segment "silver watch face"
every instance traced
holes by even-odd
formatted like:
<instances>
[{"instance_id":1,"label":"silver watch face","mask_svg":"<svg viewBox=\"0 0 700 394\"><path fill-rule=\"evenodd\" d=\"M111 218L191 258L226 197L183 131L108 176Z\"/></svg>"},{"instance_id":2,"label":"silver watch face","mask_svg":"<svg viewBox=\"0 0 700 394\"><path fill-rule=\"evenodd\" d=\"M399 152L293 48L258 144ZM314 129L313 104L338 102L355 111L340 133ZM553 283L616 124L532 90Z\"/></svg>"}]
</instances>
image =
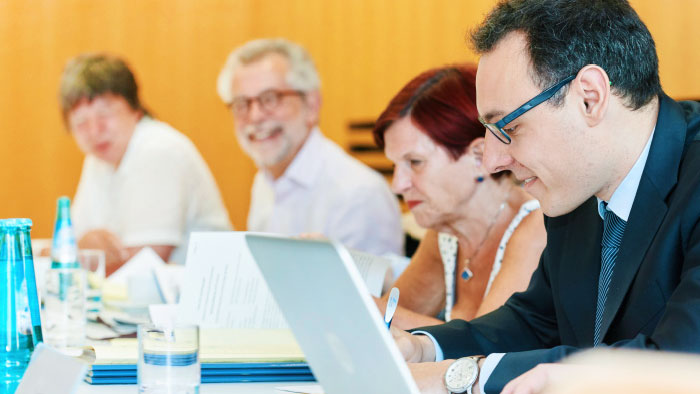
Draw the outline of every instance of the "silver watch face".
<instances>
[{"instance_id":1,"label":"silver watch face","mask_svg":"<svg viewBox=\"0 0 700 394\"><path fill-rule=\"evenodd\" d=\"M453 393L461 393L465 392L473 385L477 378L478 374L478 364L473 358L461 358L450 365L445 375L445 383L448 390Z\"/></svg>"}]
</instances>

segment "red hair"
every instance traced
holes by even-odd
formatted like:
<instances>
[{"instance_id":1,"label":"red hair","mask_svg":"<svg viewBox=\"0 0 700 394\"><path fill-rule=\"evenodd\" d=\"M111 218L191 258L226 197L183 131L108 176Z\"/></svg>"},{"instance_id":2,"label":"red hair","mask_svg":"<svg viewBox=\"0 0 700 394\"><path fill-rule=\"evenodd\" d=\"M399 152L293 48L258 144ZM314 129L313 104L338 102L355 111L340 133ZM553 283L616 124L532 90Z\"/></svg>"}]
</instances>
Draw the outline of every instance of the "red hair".
<instances>
[{"instance_id":1,"label":"red hair","mask_svg":"<svg viewBox=\"0 0 700 394\"><path fill-rule=\"evenodd\" d=\"M380 148L384 148L384 133L395 121L409 115L414 124L437 144L445 148L455 160L462 156L473 139L485 136L485 128L479 121L476 106L476 94L475 85L476 67L472 65L455 65L447 67L432 69L422 73L416 77L400 90L377 120L373 132L375 141Z\"/></svg>"}]
</instances>

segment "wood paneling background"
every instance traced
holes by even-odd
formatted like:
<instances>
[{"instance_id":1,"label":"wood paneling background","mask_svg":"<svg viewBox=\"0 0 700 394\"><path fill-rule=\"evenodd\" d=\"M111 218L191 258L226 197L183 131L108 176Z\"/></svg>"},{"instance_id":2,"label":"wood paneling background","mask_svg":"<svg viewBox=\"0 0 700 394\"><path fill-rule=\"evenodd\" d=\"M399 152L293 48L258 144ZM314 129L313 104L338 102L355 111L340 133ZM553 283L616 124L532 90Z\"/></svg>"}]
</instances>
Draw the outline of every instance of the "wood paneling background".
<instances>
[{"instance_id":1,"label":"wood paneling background","mask_svg":"<svg viewBox=\"0 0 700 394\"><path fill-rule=\"evenodd\" d=\"M62 125L57 99L58 79L68 58L85 51L107 51L126 57L136 74L144 101L155 114L190 137L203 155L217 180L233 222L237 229L244 229L254 166L239 150L232 132L232 121L215 92L216 76L230 50L251 38L283 36L303 44L315 59L322 78L323 107L321 125L324 133L344 146L348 121L375 118L392 95L410 78L426 68L454 62L477 60L465 44L465 32L479 22L495 0L227 0L1 0L0 11L0 217L31 217L35 222L35 237L50 237L56 198L60 195L73 195L78 181L83 157ZM700 23L700 0L674 0L659 7L658 0L633 0L633 4L654 35L661 60L661 78L666 91L676 98L700 97L700 79L695 75L700 65Z\"/></svg>"}]
</instances>

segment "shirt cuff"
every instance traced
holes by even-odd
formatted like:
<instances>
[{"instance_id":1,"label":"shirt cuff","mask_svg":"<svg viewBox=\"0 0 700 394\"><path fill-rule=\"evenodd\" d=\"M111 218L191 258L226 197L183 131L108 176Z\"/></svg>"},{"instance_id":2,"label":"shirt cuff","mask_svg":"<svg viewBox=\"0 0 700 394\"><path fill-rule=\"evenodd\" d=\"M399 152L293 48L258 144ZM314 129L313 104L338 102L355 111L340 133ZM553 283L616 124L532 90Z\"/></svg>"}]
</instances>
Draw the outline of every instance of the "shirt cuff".
<instances>
[{"instance_id":1,"label":"shirt cuff","mask_svg":"<svg viewBox=\"0 0 700 394\"><path fill-rule=\"evenodd\" d=\"M435 348L435 360L433 361L437 362L444 361L444 355L442 350L440 346L434 337L429 333L425 331L415 331L410 334L415 335L424 335L428 337L432 342Z\"/></svg>"},{"instance_id":2,"label":"shirt cuff","mask_svg":"<svg viewBox=\"0 0 700 394\"><path fill-rule=\"evenodd\" d=\"M482 366L479 373L479 383L478 383L481 393L485 393L484 389L485 385L488 380L490 376L505 354L506 353L493 353L486 357Z\"/></svg>"}]
</instances>

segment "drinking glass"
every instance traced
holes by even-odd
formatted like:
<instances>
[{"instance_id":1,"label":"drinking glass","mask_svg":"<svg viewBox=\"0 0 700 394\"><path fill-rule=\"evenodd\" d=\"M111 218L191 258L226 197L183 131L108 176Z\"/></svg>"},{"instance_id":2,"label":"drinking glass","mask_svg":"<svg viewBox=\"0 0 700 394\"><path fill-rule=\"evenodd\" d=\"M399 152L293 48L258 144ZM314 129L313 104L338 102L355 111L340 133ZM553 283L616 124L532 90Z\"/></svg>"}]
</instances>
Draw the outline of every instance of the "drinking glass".
<instances>
[{"instance_id":1,"label":"drinking glass","mask_svg":"<svg viewBox=\"0 0 700 394\"><path fill-rule=\"evenodd\" d=\"M139 393L146 394L198 394L201 378L199 354L199 330L197 326L177 326L165 327L148 324L138 326L138 346L139 350L138 369L138 381Z\"/></svg>"},{"instance_id":2,"label":"drinking glass","mask_svg":"<svg viewBox=\"0 0 700 394\"><path fill-rule=\"evenodd\" d=\"M80 249L78 252L78 260L80 265L86 272L87 277L86 300L86 309L88 316L92 319L96 318L102 308L102 288L105 278L105 251L97 249Z\"/></svg>"},{"instance_id":3,"label":"drinking glass","mask_svg":"<svg viewBox=\"0 0 700 394\"><path fill-rule=\"evenodd\" d=\"M85 307L86 283L86 272L82 268L70 267L48 268L43 294L43 313L42 317L44 337L46 343L58 349L77 348L84 345L86 333L86 311Z\"/></svg>"}]
</instances>

